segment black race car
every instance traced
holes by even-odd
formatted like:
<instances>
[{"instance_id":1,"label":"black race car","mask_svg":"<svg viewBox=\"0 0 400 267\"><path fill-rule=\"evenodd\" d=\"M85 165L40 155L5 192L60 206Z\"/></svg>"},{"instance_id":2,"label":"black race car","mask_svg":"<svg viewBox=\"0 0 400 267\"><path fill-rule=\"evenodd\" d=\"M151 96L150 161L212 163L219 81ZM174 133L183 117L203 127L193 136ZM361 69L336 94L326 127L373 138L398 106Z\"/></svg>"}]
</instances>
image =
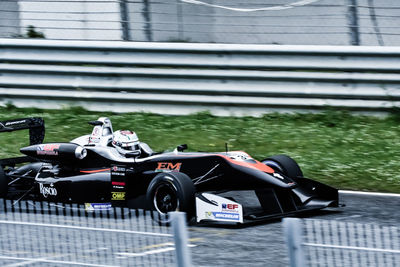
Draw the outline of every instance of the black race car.
<instances>
[{"instance_id":1,"label":"black race car","mask_svg":"<svg viewBox=\"0 0 400 267\"><path fill-rule=\"evenodd\" d=\"M173 152L155 153L146 143L139 143L140 150L122 155L111 143L113 134L112 124L108 118L103 117L89 123L93 126L92 134L77 138L68 143L42 143L45 134L44 121L40 118L17 119L0 122L0 132L29 129L30 137L30 146L19 149L25 156L0 160L0 197L18 200L24 199L43 200L66 203L85 203L86 207L91 210L107 208L113 206L123 206L156 210L161 215L165 215L170 211L183 211L196 222L208 222L243 223L291 215L307 211L338 206L338 190L318 182L305 178L298 164L288 156L282 155L271 156L261 161L257 161L243 151L206 152L184 152L186 145L180 145Z\"/></svg>"}]
</instances>

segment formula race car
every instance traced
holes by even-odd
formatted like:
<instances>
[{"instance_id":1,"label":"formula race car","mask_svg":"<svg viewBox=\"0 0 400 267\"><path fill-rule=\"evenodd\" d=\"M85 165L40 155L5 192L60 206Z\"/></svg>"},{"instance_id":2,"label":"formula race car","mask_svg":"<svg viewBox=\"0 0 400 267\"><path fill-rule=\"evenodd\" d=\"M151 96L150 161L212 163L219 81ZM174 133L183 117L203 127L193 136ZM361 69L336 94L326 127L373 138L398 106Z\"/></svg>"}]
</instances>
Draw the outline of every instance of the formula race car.
<instances>
[{"instance_id":1,"label":"formula race car","mask_svg":"<svg viewBox=\"0 0 400 267\"><path fill-rule=\"evenodd\" d=\"M19 149L25 156L0 160L0 197L18 200L27 199L66 203L83 203L92 209L116 206L156 210L162 219L168 212L177 210L186 212L188 218L195 222L244 223L297 214L302 212L338 206L338 190L318 182L305 178L298 164L290 156L274 155L259 162L243 151L206 152L184 152L186 145L180 145L172 152L156 153L146 144L139 141L135 133L128 131L113 131L111 122L108 118L102 117L97 120L89 122L93 127L92 133L75 139L67 143L43 143L45 131L43 118L16 119L0 122L0 132L9 132L22 129L29 129L30 139L30 146ZM133 144L126 150L122 149L127 144Z\"/></svg>"}]
</instances>

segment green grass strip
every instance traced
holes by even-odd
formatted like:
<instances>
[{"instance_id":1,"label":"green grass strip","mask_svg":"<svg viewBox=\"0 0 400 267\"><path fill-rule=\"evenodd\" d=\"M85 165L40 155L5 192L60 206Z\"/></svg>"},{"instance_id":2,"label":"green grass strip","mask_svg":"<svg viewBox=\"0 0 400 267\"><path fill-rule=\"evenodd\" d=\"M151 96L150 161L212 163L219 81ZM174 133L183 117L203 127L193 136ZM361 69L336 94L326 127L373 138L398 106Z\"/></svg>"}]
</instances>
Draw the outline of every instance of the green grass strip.
<instances>
[{"instance_id":1,"label":"green grass strip","mask_svg":"<svg viewBox=\"0 0 400 267\"><path fill-rule=\"evenodd\" d=\"M249 117L216 117L206 113L200 113L187 116L167 116L144 113L129 113L119 114L108 112L93 112L78 108L71 108L60 110L19 109L9 104L7 107L0 107L0 120L37 116L44 117L46 126L46 135L45 142L65 142L82 135L90 133L92 128L86 121L94 120L101 116L107 116L112 120L114 130L127 129L136 131L141 141L148 143L156 151L172 150L179 144L187 143L190 151L225 151L225 143L229 142L229 150L243 150L259 160L274 154L286 154L294 158L302 168L305 176L342 189L400 193L400 116L394 115L383 117L354 115L344 112L326 112L315 114L269 114L259 118ZM28 144L27 131L9 133L1 133L0 138L1 147L0 158L19 155L19 148Z\"/></svg>"}]
</instances>

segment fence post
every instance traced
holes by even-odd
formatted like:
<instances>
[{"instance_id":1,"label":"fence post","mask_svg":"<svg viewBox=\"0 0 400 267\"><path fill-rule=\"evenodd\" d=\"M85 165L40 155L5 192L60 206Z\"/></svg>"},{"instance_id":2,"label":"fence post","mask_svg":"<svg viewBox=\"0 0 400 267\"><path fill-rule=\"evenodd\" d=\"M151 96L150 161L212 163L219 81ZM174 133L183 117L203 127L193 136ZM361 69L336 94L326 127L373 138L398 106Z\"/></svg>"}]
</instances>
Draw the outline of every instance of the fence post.
<instances>
[{"instance_id":1,"label":"fence post","mask_svg":"<svg viewBox=\"0 0 400 267\"><path fill-rule=\"evenodd\" d=\"M360 36L359 25L357 0L348 0L348 15L349 25L350 41L351 45L355 46L359 46L360 44Z\"/></svg>"},{"instance_id":2,"label":"fence post","mask_svg":"<svg viewBox=\"0 0 400 267\"><path fill-rule=\"evenodd\" d=\"M177 267L188 267L192 266L191 261L190 253L188 247L188 237L186 225L186 214L182 212L170 212L168 216L171 216L171 221L174 235L176 255Z\"/></svg>"},{"instance_id":3,"label":"fence post","mask_svg":"<svg viewBox=\"0 0 400 267\"><path fill-rule=\"evenodd\" d=\"M304 253L302 246L302 233L301 220L296 218L283 218L283 224L285 239L289 251L290 265L292 267L301 267L305 266Z\"/></svg>"},{"instance_id":4,"label":"fence post","mask_svg":"<svg viewBox=\"0 0 400 267\"><path fill-rule=\"evenodd\" d=\"M129 41L131 40L130 33L129 25L130 23L129 17L128 4L127 0L120 0L119 5L120 3L120 11L121 23L122 35L122 39L125 41Z\"/></svg>"}]
</instances>

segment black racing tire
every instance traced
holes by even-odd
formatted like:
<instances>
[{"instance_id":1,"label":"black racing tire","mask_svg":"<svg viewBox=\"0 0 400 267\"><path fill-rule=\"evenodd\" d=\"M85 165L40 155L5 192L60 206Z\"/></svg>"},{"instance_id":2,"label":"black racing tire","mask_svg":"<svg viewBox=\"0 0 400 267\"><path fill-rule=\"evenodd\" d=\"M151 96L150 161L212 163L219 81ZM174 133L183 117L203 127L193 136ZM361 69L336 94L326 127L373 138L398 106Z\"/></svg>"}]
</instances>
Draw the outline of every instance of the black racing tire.
<instances>
[{"instance_id":1,"label":"black racing tire","mask_svg":"<svg viewBox=\"0 0 400 267\"><path fill-rule=\"evenodd\" d=\"M4 171L2 167L0 165L0 198L5 198L7 196L8 190L8 183L7 178Z\"/></svg>"},{"instance_id":2,"label":"black racing tire","mask_svg":"<svg viewBox=\"0 0 400 267\"><path fill-rule=\"evenodd\" d=\"M178 172L171 172L167 173L161 173L155 176L150 183L147 190L146 197L147 204L149 205L151 210L155 210L160 215L158 221L161 222L168 222L168 212L177 211L185 212L188 221L194 216L195 206L195 187L193 181L186 174Z\"/></svg>"},{"instance_id":3,"label":"black racing tire","mask_svg":"<svg viewBox=\"0 0 400 267\"><path fill-rule=\"evenodd\" d=\"M263 160L262 163L276 170L281 172L285 175L291 178L296 179L303 177L303 174L300 167L295 160L290 157L286 155L274 155Z\"/></svg>"}]
</instances>

